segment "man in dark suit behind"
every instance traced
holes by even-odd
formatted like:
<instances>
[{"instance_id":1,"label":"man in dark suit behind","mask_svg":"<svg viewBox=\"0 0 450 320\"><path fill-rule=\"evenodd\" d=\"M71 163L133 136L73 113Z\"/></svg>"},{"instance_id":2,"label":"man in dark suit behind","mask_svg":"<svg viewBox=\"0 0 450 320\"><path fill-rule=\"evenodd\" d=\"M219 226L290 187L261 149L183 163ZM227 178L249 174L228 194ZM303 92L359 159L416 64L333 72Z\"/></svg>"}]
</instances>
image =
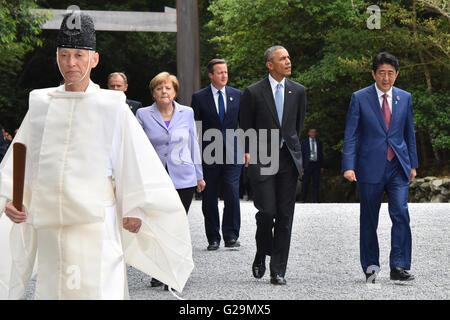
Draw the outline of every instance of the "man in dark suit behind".
<instances>
[{"instance_id":1,"label":"man in dark suit behind","mask_svg":"<svg viewBox=\"0 0 450 320\"><path fill-rule=\"evenodd\" d=\"M1 130L0 139L0 163L6 153L9 146L9 144L7 140L5 139L4 134L4 130L2 126L0 126L0 132Z\"/></svg>"},{"instance_id":2,"label":"man in dark suit behind","mask_svg":"<svg viewBox=\"0 0 450 320\"><path fill-rule=\"evenodd\" d=\"M380 268L377 231L379 212L384 192L387 194L389 215L392 221L390 263L390 280L412 281L415 277L407 271L411 265L411 251L412 243L408 203L409 182L415 178L418 165L414 127L412 97L410 93L393 86L398 74L399 63L396 57L386 52L381 52L373 59L372 74L375 83L370 86L353 93L347 115L344 142L342 166L344 177L350 181L358 181L358 186L360 198L360 260L363 271L366 275L366 281L375 282L375 278Z\"/></svg>"},{"instance_id":3,"label":"man in dark suit behind","mask_svg":"<svg viewBox=\"0 0 450 320\"><path fill-rule=\"evenodd\" d=\"M305 87L284 77L291 75L291 64L289 55L287 50L281 46L275 46L266 50L264 57L264 62L269 71L268 77L246 88L241 100L240 115L240 126L246 132L254 130L256 134L258 153L252 152L252 147L255 143L245 143L245 165L249 165L248 174L253 191L254 204L258 211L256 218L257 227L256 234L256 253L252 268L253 275L257 278L262 278L266 270L265 261L266 255L271 256L270 263L270 269L271 283L275 285L286 285L285 275L288 259L295 202L297 181L302 169L302 157L299 136L306 116L306 96ZM261 154L270 155L270 164L266 163ZM279 170L265 170L274 165Z\"/></svg>"},{"instance_id":4,"label":"man in dark suit behind","mask_svg":"<svg viewBox=\"0 0 450 320\"><path fill-rule=\"evenodd\" d=\"M302 141L301 147L302 151L303 167L302 199L303 202L306 202L310 181L312 178L313 198L313 202L318 204L319 200L319 188L320 174L323 173L324 168L323 153L323 146L321 141L317 137L317 132L316 128L310 128L308 132L309 137Z\"/></svg>"},{"instance_id":5,"label":"man in dark suit behind","mask_svg":"<svg viewBox=\"0 0 450 320\"><path fill-rule=\"evenodd\" d=\"M213 155L217 161L212 162L207 160L208 154L204 151L212 142L202 139L203 171L206 186L202 196L202 208L205 224L205 230L208 242L207 250L218 250L221 241L218 202L219 192L220 190L224 201L224 208L222 222L222 235L226 248L240 247L239 236L241 221L239 191L239 181L243 160L237 161L237 140L233 139L230 144L226 136L226 130L231 128L233 132L237 129L239 114L239 105L242 91L226 85L228 80L228 71L226 61L222 59L212 59L208 64L207 68L211 84L193 94L191 104L197 121L201 121L202 133L202 138L208 130L217 130L223 139L223 157L219 158L213 150ZM233 159L227 159L227 154L233 155Z\"/></svg>"},{"instance_id":6,"label":"man in dark suit behind","mask_svg":"<svg viewBox=\"0 0 450 320\"><path fill-rule=\"evenodd\" d=\"M116 90L126 92L128 88L128 82L127 78L125 74L121 72L114 72L109 75L107 80L108 84L108 89L112 90ZM133 100L126 98L126 102L130 108L134 115L139 108L143 107L142 103L139 101Z\"/></svg>"}]
</instances>

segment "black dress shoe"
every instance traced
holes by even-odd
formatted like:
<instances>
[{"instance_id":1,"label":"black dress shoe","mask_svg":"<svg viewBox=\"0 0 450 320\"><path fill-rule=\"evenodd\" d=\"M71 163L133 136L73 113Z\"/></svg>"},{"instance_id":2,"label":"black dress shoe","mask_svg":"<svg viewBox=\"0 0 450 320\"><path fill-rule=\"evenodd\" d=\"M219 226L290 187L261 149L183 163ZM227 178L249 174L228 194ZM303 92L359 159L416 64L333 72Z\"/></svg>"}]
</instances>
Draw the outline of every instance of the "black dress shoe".
<instances>
[{"instance_id":1,"label":"black dress shoe","mask_svg":"<svg viewBox=\"0 0 450 320\"><path fill-rule=\"evenodd\" d=\"M252 268L253 276L258 279L263 277L266 270L265 261L265 255L262 255L262 256L257 253L255 256L254 263L253 261Z\"/></svg>"},{"instance_id":2,"label":"black dress shoe","mask_svg":"<svg viewBox=\"0 0 450 320\"><path fill-rule=\"evenodd\" d=\"M219 242L215 241L211 243L210 243L207 248L208 251L211 251L219 249Z\"/></svg>"},{"instance_id":3,"label":"black dress shoe","mask_svg":"<svg viewBox=\"0 0 450 320\"><path fill-rule=\"evenodd\" d=\"M151 283L151 287L158 287L163 286L163 283L156 279L157 278L152 278Z\"/></svg>"},{"instance_id":4,"label":"black dress shoe","mask_svg":"<svg viewBox=\"0 0 450 320\"><path fill-rule=\"evenodd\" d=\"M225 247L229 248L233 248L240 247L240 242L235 239L231 239L233 240L225 241Z\"/></svg>"},{"instance_id":5,"label":"black dress shoe","mask_svg":"<svg viewBox=\"0 0 450 320\"><path fill-rule=\"evenodd\" d=\"M390 275L390 279L396 281L411 281L415 279L414 275L413 275L408 272L403 268L397 267L398 268L391 269Z\"/></svg>"},{"instance_id":6,"label":"black dress shoe","mask_svg":"<svg viewBox=\"0 0 450 320\"><path fill-rule=\"evenodd\" d=\"M270 283L276 285L286 285L286 281L285 278L278 275L276 275L271 277Z\"/></svg>"}]
</instances>

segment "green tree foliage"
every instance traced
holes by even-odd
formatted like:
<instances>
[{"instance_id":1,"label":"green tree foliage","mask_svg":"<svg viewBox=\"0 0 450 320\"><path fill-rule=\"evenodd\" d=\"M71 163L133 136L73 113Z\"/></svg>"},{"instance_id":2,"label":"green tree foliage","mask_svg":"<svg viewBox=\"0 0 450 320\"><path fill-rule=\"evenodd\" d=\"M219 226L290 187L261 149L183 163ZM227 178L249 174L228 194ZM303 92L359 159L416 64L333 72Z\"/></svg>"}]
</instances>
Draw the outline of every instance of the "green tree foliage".
<instances>
[{"instance_id":1,"label":"green tree foliage","mask_svg":"<svg viewBox=\"0 0 450 320\"><path fill-rule=\"evenodd\" d=\"M42 45L42 41L38 36L41 30L40 26L44 20L45 16L38 16L32 15L28 9L36 6L35 1L29 0L20 0L12 1L0 0L0 101L0 123L12 132L15 127L13 126L17 121L17 108L26 97L27 92L17 84L17 80L22 68L24 56L34 48Z\"/></svg>"},{"instance_id":2,"label":"green tree foliage","mask_svg":"<svg viewBox=\"0 0 450 320\"><path fill-rule=\"evenodd\" d=\"M220 54L229 61L232 69L231 80L242 89L251 83L267 75L267 71L262 60L263 53L269 46L280 44L286 47L292 57L293 69L292 79L307 86L308 110L305 129L311 126L319 128L329 166L337 171L340 167L340 157L345 126L345 118L352 92L372 84L373 80L370 73L372 59L379 51L389 51L400 59L400 73L396 85L413 93L419 153L422 164L436 160L444 160L450 152L449 143L449 78L450 56L449 25L447 1L390 1L376 3L381 9L381 29L371 29L366 26L371 13L366 10L373 2L354 0L323 1L319 0L246 1L234 0L213 0L209 8L214 16L207 25L216 35L209 40L216 45Z\"/></svg>"}]
</instances>

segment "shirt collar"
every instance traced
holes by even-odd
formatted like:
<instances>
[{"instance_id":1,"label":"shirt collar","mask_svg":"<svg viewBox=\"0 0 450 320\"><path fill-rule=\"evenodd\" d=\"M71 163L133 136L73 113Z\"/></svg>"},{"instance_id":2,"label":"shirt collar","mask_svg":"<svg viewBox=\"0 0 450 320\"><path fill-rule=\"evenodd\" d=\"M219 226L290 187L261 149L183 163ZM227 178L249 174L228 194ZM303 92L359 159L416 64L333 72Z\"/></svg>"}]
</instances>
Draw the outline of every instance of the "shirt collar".
<instances>
[{"instance_id":1,"label":"shirt collar","mask_svg":"<svg viewBox=\"0 0 450 320\"><path fill-rule=\"evenodd\" d=\"M381 99L385 93L383 91L379 90L375 82L375 87L377 94L378 98ZM389 91L386 93L388 96L388 98L392 98L392 86Z\"/></svg>"},{"instance_id":2,"label":"shirt collar","mask_svg":"<svg viewBox=\"0 0 450 320\"><path fill-rule=\"evenodd\" d=\"M91 80L89 80L89 82L88 86L85 91L85 93L91 92L99 88L100 87ZM59 91L65 92L66 91L65 86L64 84L60 86L56 89Z\"/></svg>"},{"instance_id":3,"label":"shirt collar","mask_svg":"<svg viewBox=\"0 0 450 320\"><path fill-rule=\"evenodd\" d=\"M268 75L269 81L273 90L275 89L278 83L280 83L284 89L285 85L285 78L284 78L279 82L276 81L270 74L269 72L269 77Z\"/></svg>"},{"instance_id":4,"label":"shirt collar","mask_svg":"<svg viewBox=\"0 0 450 320\"><path fill-rule=\"evenodd\" d=\"M214 97L218 92L219 90L216 88L211 84L211 89ZM225 86L219 91L221 91L224 96L226 93L225 88L227 87Z\"/></svg>"}]
</instances>

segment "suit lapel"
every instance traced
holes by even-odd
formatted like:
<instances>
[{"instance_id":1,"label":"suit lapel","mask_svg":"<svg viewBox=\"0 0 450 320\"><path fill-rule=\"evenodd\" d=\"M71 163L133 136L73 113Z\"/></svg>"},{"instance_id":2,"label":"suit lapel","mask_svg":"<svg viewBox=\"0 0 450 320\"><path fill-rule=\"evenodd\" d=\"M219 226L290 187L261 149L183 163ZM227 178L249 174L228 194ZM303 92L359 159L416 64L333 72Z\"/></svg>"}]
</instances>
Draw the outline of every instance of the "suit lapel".
<instances>
[{"instance_id":1,"label":"suit lapel","mask_svg":"<svg viewBox=\"0 0 450 320\"><path fill-rule=\"evenodd\" d=\"M294 101L292 100L293 94L293 88L289 80L287 78L285 81L284 101L282 120L282 123L284 123L288 120L289 114L291 109L294 104L292 102Z\"/></svg>"},{"instance_id":2,"label":"suit lapel","mask_svg":"<svg viewBox=\"0 0 450 320\"><path fill-rule=\"evenodd\" d=\"M220 124L220 120L219 116L217 112L216 106L212 91L211 87L210 85L206 91L206 105L208 109L208 111L216 121L216 122Z\"/></svg>"},{"instance_id":3,"label":"suit lapel","mask_svg":"<svg viewBox=\"0 0 450 320\"><path fill-rule=\"evenodd\" d=\"M269 110L271 113L277 126L281 128L277 113L274 99L272 89L270 83L269 78L266 78L264 82L263 81L264 87L262 91L263 91L264 100L266 101L266 105Z\"/></svg>"},{"instance_id":4,"label":"suit lapel","mask_svg":"<svg viewBox=\"0 0 450 320\"><path fill-rule=\"evenodd\" d=\"M390 126L392 127L394 125L394 121L398 118L398 114L400 110L400 97L398 94L397 88L393 87L392 88L392 113L391 122ZM397 97L399 98L397 101Z\"/></svg>"},{"instance_id":5,"label":"suit lapel","mask_svg":"<svg viewBox=\"0 0 450 320\"><path fill-rule=\"evenodd\" d=\"M168 130L167 126L165 124L159 111L156 106L156 103L155 103L151 106L150 111L151 115L158 124L166 130Z\"/></svg>"},{"instance_id":6,"label":"suit lapel","mask_svg":"<svg viewBox=\"0 0 450 320\"><path fill-rule=\"evenodd\" d=\"M231 118L234 113L236 109L236 99L228 88L228 86L225 87L226 95L226 109L224 121L224 124Z\"/></svg>"},{"instance_id":7,"label":"suit lapel","mask_svg":"<svg viewBox=\"0 0 450 320\"><path fill-rule=\"evenodd\" d=\"M384 130L386 132L387 132L387 128L384 119L383 115L381 111L381 108L378 97L377 92L375 88L375 83L371 88L369 92L369 96L368 98L370 105L380 124Z\"/></svg>"},{"instance_id":8,"label":"suit lapel","mask_svg":"<svg viewBox=\"0 0 450 320\"><path fill-rule=\"evenodd\" d=\"M169 130L178 122L181 117L181 114L182 110L180 109L178 104L174 100L174 111L168 127L167 126L167 130Z\"/></svg>"}]
</instances>

